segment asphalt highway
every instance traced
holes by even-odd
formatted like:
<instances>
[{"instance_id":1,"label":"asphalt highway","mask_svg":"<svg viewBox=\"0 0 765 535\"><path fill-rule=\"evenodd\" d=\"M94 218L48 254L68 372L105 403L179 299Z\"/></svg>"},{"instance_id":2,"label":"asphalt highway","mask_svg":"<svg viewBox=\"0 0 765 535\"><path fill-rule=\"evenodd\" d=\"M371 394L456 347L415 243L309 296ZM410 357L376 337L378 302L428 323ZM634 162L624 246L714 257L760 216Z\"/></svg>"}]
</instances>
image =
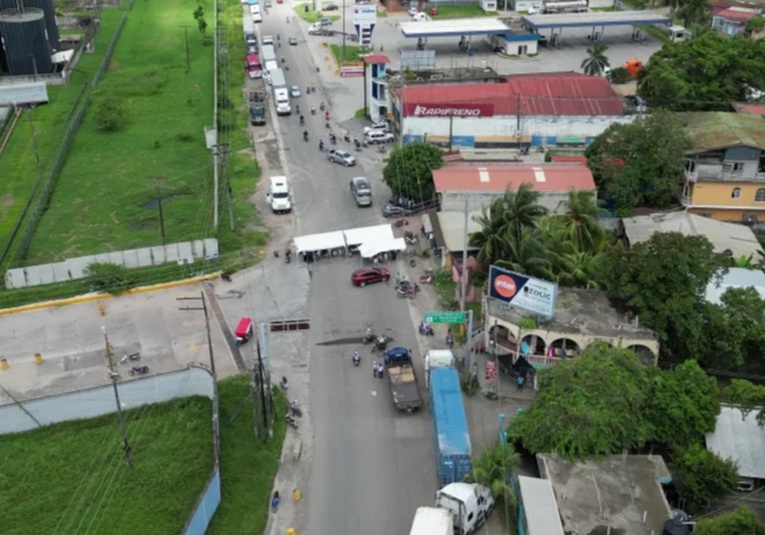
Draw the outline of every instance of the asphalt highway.
<instances>
[{"instance_id":1,"label":"asphalt highway","mask_svg":"<svg viewBox=\"0 0 765 535\"><path fill-rule=\"evenodd\" d=\"M392 284L382 283L361 288L351 286L351 272L362 264L357 256L320 261L312 266L310 297L311 331L309 353L311 418L314 431L311 474L308 493L308 533L316 535L384 535L408 533L416 507L432 504L437 488L432 430L427 408L411 415L396 412L386 380L373 378L371 346L363 346L359 340L368 324L394 338L392 344L413 348L420 359L407 300L398 298ZM293 192L297 219L295 235L307 234L381 224L381 207L391 194L381 183L382 169L379 154L367 148L358 153L342 140L339 127L333 122L332 129L338 136L338 146L357 155L358 166L348 168L329 162L318 149L319 138L328 144L328 137L319 103L330 103L325 94L305 95L306 85L321 85L306 42L295 21L287 23L288 7L276 4L259 29L262 34L280 35L282 44L277 50L278 59L284 58L289 69L285 74L289 85L299 85L303 95L291 103L299 105L307 123L301 126L297 115L277 119ZM357 208L348 187L353 176L366 176L371 179L375 202L372 208ZM350 356L358 348L363 356L360 367L354 367ZM289 35L299 38L298 46L286 45ZM401 268L394 263L387 266L395 274ZM311 105L317 108L316 116L309 115ZM305 129L309 134L309 142L302 141ZM428 396L420 379L423 397Z\"/></svg>"}]
</instances>

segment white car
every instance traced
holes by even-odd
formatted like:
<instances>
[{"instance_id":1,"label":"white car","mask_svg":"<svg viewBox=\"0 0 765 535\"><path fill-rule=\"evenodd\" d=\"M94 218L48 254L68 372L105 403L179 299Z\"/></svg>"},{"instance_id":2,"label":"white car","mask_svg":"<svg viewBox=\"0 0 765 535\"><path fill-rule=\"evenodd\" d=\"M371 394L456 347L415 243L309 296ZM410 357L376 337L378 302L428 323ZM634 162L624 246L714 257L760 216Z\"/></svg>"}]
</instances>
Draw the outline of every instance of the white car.
<instances>
[{"instance_id":1,"label":"white car","mask_svg":"<svg viewBox=\"0 0 765 535\"><path fill-rule=\"evenodd\" d=\"M295 85L292 85L289 90L291 99L292 98L297 98L301 96L301 92L299 86Z\"/></svg>"},{"instance_id":2,"label":"white car","mask_svg":"<svg viewBox=\"0 0 765 535\"><path fill-rule=\"evenodd\" d=\"M410 7L408 11L409 16L411 17L415 16L418 12L417 8L415 7Z\"/></svg>"},{"instance_id":3,"label":"white car","mask_svg":"<svg viewBox=\"0 0 765 535\"><path fill-rule=\"evenodd\" d=\"M378 131L386 133L389 129L388 123L384 121L380 121L375 123L370 126L363 127L363 131L364 135L374 131Z\"/></svg>"},{"instance_id":4,"label":"white car","mask_svg":"<svg viewBox=\"0 0 765 535\"><path fill-rule=\"evenodd\" d=\"M265 45L273 45L274 41L273 36L269 35L268 35L262 37L262 44Z\"/></svg>"}]
</instances>

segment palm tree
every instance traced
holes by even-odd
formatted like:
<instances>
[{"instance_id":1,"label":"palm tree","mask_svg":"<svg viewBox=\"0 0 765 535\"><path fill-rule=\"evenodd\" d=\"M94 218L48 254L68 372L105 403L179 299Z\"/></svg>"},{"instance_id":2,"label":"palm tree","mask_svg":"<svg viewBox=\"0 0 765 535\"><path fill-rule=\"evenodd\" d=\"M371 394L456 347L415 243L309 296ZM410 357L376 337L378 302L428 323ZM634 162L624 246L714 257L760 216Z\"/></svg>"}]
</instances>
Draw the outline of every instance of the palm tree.
<instances>
[{"instance_id":1,"label":"palm tree","mask_svg":"<svg viewBox=\"0 0 765 535\"><path fill-rule=\"evenodd\" d=\"M562 216L567 232L568 237L578 251L582 252L599 250L603 244L606 234L598 219L603 212L599 205L594 192L583 190L571 190L568 197L567 212Z\"/></svg>"},{"instance_id":2,"label":"palm tree","mask_svg":"<svg viewBox=\"0 0 765 535\"><path fill-rule=\"evenodd\" d=\"M506 256L495 261L495 265L531 276L547 279L554 279L550 254L545 246L541 232L535 228L525 228L519 238L511 236L507 239L508 250Z\"/></svg>"},{"instance_id":3,"label":"palm tree","mask_svg":"<svg viewBox=\"0 0 765 535\"><path fill-rule=\"evenodd\" d=\"M548 213L548 209L539 204L541 193L533 189L532 185L528 183L523 183L516 192L509 189L504 193L503 197L494 201L499 203L503 209L503 216L508 226L508 230L516 240L520 238L523 233L524 229L536 227L540 219Z\"/></svg>"},{"instance_id":4,"label":"palm tree","mask_svg":"<svg viewBox=\"0 0 765 535\"><path fill-rule=\"evenodd\" d=\"M710 4L705 0L683 0L682 4L677 14L683 19L685 27L688 28L692 26L706 26L711 16L712 9Z\"/></svg>"},{"instance_id":5,"label":"palm tree","mask_svg":"<svg viewBox=\"0 0 765 535\"><path fill-rule=\"evenodd\" d=\"M510 444L500 444L483 451L480 457L474 461L472 475L475 482L490 488L497 503L504 503L506 512L511 514L517 509L517 498L510 480L513 470L520 464L520 457Z\"/></svg>"},{"instance_id":6,"label":"palm tree","mask_svg":"<svg viewBox=\"0 0 765 535\"><path fill-rule=\"evenodd\" d=\"M571 253L563 255L561 260L563 268L559 276L559 282L565 286L569 286L587 288L600 288L598 281L599 269L604 259L603 253L599 252L584 252L576 251Z\"/></svg>"},{"instance_id":7,"label":"palm tree","mask_svg":"<svg viewBox=\"0 0 765 535\"><path fill-rule=\"evenodd\" d=\"M503 257L507 253L506 230L506 223L504 219L501 205L494 201L488 209L483 209L481 215L474 217L474 221L481 225L481 230L472 234L468 240L471 245L479 248L477 260L480 264L488 268L495 259Z\"/></svg>"},{"instance_id":8,"label":"palm tree","mask_svg":"<svg viewBox=\"0 0 765 535\"><path fill-rule=\"evenodd\" d=\"M608 60L604 54L608 48L607 46L601 43L595 43L594 45L586 50L588 57L582 61L581 67L584 73L591 76L600 76L610 64Z\"/></svg>"}]
</instances>

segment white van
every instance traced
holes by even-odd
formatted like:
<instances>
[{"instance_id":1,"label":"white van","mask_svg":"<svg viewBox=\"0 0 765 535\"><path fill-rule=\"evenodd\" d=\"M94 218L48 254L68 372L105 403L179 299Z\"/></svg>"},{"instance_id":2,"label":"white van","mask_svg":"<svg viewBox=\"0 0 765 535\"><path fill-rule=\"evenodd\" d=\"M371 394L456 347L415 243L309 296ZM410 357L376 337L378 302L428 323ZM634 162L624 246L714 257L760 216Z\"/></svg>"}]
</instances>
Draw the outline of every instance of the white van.
<instances>
[{"instance_id":1,"label":"white van","mask_svg":"<svg viewBox=\"0 0 765 535\"><path fill-rule=\"evenodd\" d=\"M434 369L442 367L455 367L455 358L453 352L447 349L441 350L436 350L432 349L427 351L424 357L424 367L425 385L429 390L429 372Z\"/></svg>"},{"instance_id":2,"label":"white van","mask_svg":"<svg viewBox=\"0 0 765 535\"><path fill-rule=\"evenodd\" d=\"M269 187L266 196L274 213L289 213L291 210L291 203L289 186L286 176L273 176L270 178Z\"/></svg>"}]
</instances>

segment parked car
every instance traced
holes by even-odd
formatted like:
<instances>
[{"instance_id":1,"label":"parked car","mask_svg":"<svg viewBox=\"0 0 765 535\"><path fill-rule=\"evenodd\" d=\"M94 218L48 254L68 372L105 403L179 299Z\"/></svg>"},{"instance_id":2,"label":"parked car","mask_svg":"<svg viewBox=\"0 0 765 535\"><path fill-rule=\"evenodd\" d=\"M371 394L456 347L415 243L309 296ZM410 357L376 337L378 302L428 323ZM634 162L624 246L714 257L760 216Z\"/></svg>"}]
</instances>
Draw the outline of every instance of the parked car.
<instances>
[{"instance_id":1,"label":"parked car","mask_svg":"<svg viewBox=\"0 0 765 535\"><path fill-rule=\"evenodd\" d=\"M381 121L372 124L371 126L367 126L363 128L363 132L365 135L373 131L389 132L389 124L385 121Z\"/></svg>"},{"instance_id":2,"label":"parked car","mask_svg":"<svg viewBox=\"0 0 765 535\"><path fill-rule=\"evenodd\" d=\"M298 43L298 41L296 37L289 37L288 40L289 45L296 46Z\"/></svg>"},{"instance_id":3,"label":"parked car","mask_svg":"<svg viewBox=\"0 0 765 535\"><path fill-rule=\"evenodd\" d=\"M274 41L273 36L269 35L268 35L262 37L262 44L265 45L273 45Z\"/></svg>"},{"instance_id":4,"label":"parked car","mask_svg":"<svg viewBox=\"0 0 765 535\"><path fill-rule=\"evenodd\" d=\"M317 23L310 26L308 30L309 35L328 36L332 36L335 32L328 28L322 26Z\"/></svg>"},{"instance_id":5,"label":"parked car","mask_svg":"<svg viewBox=\"0 0 765 535\"><path fill-rule=\"evenodd\" d=\"M348 152L341 150L331 149L327 151L328 160L332 162L341 164L347 167L354 166L356 163L356 158Z\"/></svg>"},{"instance_id":6,"label":"parked car","mask_svg":"<svg viewBox=\"0 0 765 535\"><path fill-rule=\"evenodd\" d=\"M339 10L339 6L336 4L334 4L330 3L323 7L323 11L335 11Z\"/></svg>"},{"instance_id":7,"label":"parked car","mask_svg":"<svg viewBox=\"0 0 765 535\"><path fill-rule=\"evenodd\" d=\"M385 281L386 283L390 278L390 271L385 268L361 268L354 271L351 278L353 285L363 287L368 284Z\"/></svg>"},{"instance_id":8,"label":"parked car","mask_svg":"<svg viewBox=\"0 0 765 535\"><path fill-rule=\"evenodd\" d=\"M403 207L391 204L388 204L383 207L383 217L387 218L400 217L405 216L410 214L410 210Z\"/></svg>"},{"instance_id":9,"label":"parked car","mask_svg":"<svg viewBox=\"0 0 765 535\"><path fill-rule=\"evenodd\" d=\"M332 25L332 21L331 19L327 17L323 17L318 21L318 25L323 27L324 26L328 26Z\"/></svg>"},{"instance_id":10,"label":"parked car","mask_svg":"<svg viewBox=\"0 0 765 535\"><path fill-rule=\"evenodd\" d=\"M372 144L394 142L394 136L392 133L378 130L374 130L369 132L365 133L365 139L368 143Z\"/></svg>"},{"instance_id":11,"label":"parked car","mask_svg":"<svg viewBox=\"0 0 765 535\"><path fill-rule=\"evenodd\" d=\"M289 91L290 93L290 97L293 98L297 98L301 96L301 92L299 86L295 85L294 85L292 86L291 86Z\"/></svg>"}]
</instances>

